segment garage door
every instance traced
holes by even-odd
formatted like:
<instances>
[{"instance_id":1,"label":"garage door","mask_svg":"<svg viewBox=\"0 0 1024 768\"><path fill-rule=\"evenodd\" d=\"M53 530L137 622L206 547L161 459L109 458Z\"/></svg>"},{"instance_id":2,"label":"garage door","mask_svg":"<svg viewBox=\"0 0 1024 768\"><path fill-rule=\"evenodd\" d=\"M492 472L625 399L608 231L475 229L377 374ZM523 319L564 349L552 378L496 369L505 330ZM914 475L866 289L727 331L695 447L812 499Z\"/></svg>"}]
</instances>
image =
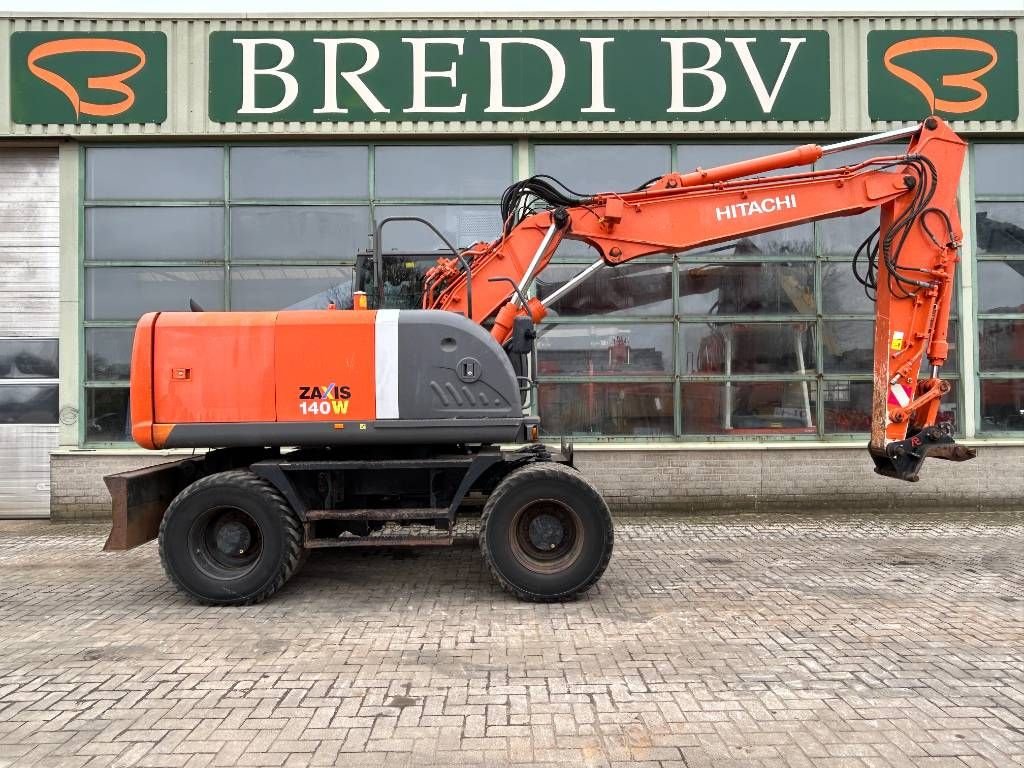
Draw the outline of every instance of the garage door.
<instances>
[{"instance_id":1,"label":"garage door","mask_svg":"<svg viewBox=\"0 0 1024 768\"><path fill-rule=\"evenodd\" d=\"M59 208L57 154L55 149L0 149L0 517L46 517L49 513L49 453L57 446L58 390L58 334Z\"/></svg>"}]
</instances>

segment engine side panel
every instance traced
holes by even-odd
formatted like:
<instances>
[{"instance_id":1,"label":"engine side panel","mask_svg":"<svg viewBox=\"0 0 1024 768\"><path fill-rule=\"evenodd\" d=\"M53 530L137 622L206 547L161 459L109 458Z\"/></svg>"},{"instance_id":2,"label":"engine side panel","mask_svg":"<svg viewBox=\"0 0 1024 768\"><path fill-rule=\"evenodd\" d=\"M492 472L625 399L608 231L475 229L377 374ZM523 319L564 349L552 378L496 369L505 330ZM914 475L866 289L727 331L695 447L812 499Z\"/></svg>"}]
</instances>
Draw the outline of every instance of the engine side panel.
<instances>
[{"instance_id":1,"label":"engine side panel","mask_svg":"<svg viewBox=\"0 0 1024 768\"><path fill-rule=\"evenodd\" d=\"M139 443L146 447L306 446L374 444L485 443L523 441L536 419L522 417L516 376L503 350L483 329L460 315L441 311L398 311L315 310L253 313L162 313L148 317L154 341L137 345L133 358L132 402L142 401L151 382L153 408L133 409L133 423Z\"/></svg>"},{"instance_id":2,"label":"engine side panel","mask_svg":"<svg viewBox=\"0 0 1024 768\"><path fill-rule=\"evenodd\" d=\"M275 351L276 361L276 420L283 422L341 422L350 420L369 421L377 418L375 327L378 313L373 311L309 310L277 313Z\"/></svg>"},{"instance_id":3,"label":"engine side panel","mask_svg":"<svg viewBox=\"0 0 1024 768\"><path fill-rule=\"evenodd\" d=\"M275 313L255 312L218 313L175 313L162 313L157 317L153 345L153 395L155 423L207 422L234 423L252 421L274 421L276 417L274 384L275 356L274 351Z\"/></svg>"}]
</instances>

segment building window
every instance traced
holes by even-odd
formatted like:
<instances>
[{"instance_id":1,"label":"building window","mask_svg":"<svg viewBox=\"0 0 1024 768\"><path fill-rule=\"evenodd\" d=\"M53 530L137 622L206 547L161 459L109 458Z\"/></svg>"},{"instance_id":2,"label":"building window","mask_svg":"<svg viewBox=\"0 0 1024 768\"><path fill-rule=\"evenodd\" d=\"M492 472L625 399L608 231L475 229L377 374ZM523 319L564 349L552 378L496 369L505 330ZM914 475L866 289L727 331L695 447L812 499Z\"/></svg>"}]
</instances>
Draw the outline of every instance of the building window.
<instances>
[{"instance_id":1,"label":"building window","mask_svg":"<svg viewBox=\"0 0 1024 768\"><path fill-rule=\"evenodd\" d=\"M57 424L58 418L58 340L50 338L0 338L0 424Z\"/></svg>"},{"instance_id":2,"label":"building window","mask_svg":"<svg viewBox=\"0 0 1024 768\"><path fill-rule=\"evenodd\" d=\"M1024 145L1007 143L991 144L974 144L974 191L976 287L980 431L990 433L1009 432L1018 434L1024 431Z\"/></svg>"},{"instance_id":3,"label":"building window","mask_svg":"<svg viewBox=\"0 0 1024 768\"><path fill-rule=\"evenodd\" d=\"M496 200L515 176L512 147L509 143L441 146L285 144L266 146L88 147L84 153L83 244L84 397L83 442L92 445L129 442L128 383L133 332L138 318L147 311L186 311L190 299L208 310L270 310L324 307L330 301L349 300L355 254L368 250L376 223L386 216L413 215L429 219L453 244L464 245L494 237L501 224ZM422 225L400 222L385 228L383 242L385 250L434 251L444 245ZM49 385L34 382L0 393L0 411L9 399L14 411L25 398L46 398L35 390ZM56 383L52 385L55 422Z\"/></svg>"},{"instance_id":4,"label":"building window","mask_svg":"<svg viewBox=\"0 0 1024 768\"><path fill-rule=\"evenodd\" d=\"M642 259L615 269L604 268L552 306L538 343L538 409L545 432L590 437L653 439L771 438L802 439L860 436L870 431L873 352L873 304L853 275L852 260L858 246L878 224L878 212L805 224L685 253ZM789 145L712 144L702 145L537 143L533 148L534 172L553 175L578 194L633 188L668 171L715 166L788 149ZM562 242L552 264L534 286L539 298L549 294L598 257L588 246L575 242ZM940 418L960 430L956 310L954 306L950 359L942 372L954 388L943 402ZM903 148L880 146L827 158L829 162L854 163L872 156L899 153Z\"/></svg>"}]
</instances>

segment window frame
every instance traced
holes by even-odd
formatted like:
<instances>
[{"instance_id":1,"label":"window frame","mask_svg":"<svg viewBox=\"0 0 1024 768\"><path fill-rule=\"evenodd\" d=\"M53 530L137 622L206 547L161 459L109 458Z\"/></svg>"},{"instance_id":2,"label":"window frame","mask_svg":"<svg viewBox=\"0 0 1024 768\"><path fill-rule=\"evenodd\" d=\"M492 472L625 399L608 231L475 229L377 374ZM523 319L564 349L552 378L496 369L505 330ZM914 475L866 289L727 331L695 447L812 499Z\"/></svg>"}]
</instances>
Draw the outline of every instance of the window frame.
<instances>
[{"instance_id":1,"label":"window frame","mask_svg":"<svg viewBox=\"0 0 1024 768\"><path fill-rule=\"evenodd\" d=\"M519 154L514 139L486 141L438 141L414 142L404 138L395 141L382 140L321 142L313 140L264 141L210 141L188 142L172 145L181 148L213 148L221 151L222 175L221 198L209 200L173 200L88 198L87 175L87 158L90 148L127 148L132 149L167 148L167 142L82 143L78 153L78 240L77 247L79 307L77 329L79 346L77 387L83 418L78 419L77 445L90 448L122 448L132 445L131 441L91 440L87 435L89 390L108 389L129 390L129 381L90 379L87 361L86 331L97 328L135 328L137 320L86 320L86 297L87 269L109 267L173 268L220 267L223 275L223 300L226 311L231 309L231 268L306 267L355 266L355 254L346 260L308 258L291 260L233 259L231 255L231 211L233 207L303 207L307 206L368 207L371 226L376 226L375 210L378 206L401 205L433 206L487 204L497 205L493 198L377 198L375 190L375 154L378 147L408 146L422 149L434 146L457 146L466 144L509 147L509 182L519 177ZM224 217L223 238L220 258L213 260L187 261L175 259L86 260L86 210L96 207L221 207ZM368 189L366 198L350 197L310 199L288 198L231 198L230 149L237 147L281 148L289 146L343 147L358 146L367 148L367 165Z\"/></svg>"},{"instance_id":2,"label":"window frame","mask_svg":"<svg viewBox=\"0 0 1024 768\"><path fill-rule=\"evenodd\" d=\"M970 331L974 335L972 373L975 378L976 392L973 405L977 437L998 439L1002 438L1017 439L1024 438L1024 430L985 429L982 410L982 384L987 380L1024 380L1024 370L995 370L983 371L981 367L981 347L978 338L983 322L989 320L1018 320L1024 323L1024 313L986 312L980 310L980 266L982 262L1006 263L1010 261L1024 262L1024 254L999 254L979 253L977 242L973 239L971 253L973 316ZM972 172L970 176L969 220L973 232L979 203L1015 203L1024 207L1024 189L1017 193L1001 194L977 193L977 174ZM998 145L1015 145L1024 153L1024 140L1007 138L999 140L975 141L970 142L969 158L972 171L978 167L974 157L979 147Z\"/></svg>"}]
</instances>

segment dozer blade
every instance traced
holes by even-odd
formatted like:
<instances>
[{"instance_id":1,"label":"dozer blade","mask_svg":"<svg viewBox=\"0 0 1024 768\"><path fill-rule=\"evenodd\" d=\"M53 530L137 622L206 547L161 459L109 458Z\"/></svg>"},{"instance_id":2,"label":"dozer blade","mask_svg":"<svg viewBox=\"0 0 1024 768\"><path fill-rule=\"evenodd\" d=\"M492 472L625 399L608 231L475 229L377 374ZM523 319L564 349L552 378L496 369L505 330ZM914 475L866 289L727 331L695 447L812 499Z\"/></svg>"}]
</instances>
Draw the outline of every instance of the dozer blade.
<instances>
[{"instance_id":1,"label":"dozer blade","mask_svg":"<svg viewBox=\"0 0 1024 768\"><path fill-rule=\"evenodd\" d=\"M248 466L255 462L276 454L277 450L259 448L247 449L224 449L103 477L111 496L112 502L112 526L104 551L124 551L143 544L157 537L164 513L177 494L197 479L213 473Z\"/></svg>"},{"instance_id":2,"label":"dozer blade","mask_svg":"<svg viewBox=\"0 0 1024 768\"><path fill-rule=\"evenodd\" d=\"M975 449L957 445L951 435L942 429L934 426L926 428L903 440L889 443L882 452L869 445L869 451L875 464L875 472L881 475L916 483L919 479L919 472L925 459L930 457L953 461L965 461L975 458L977 454Z\"/></svg>"}]
</instances>

